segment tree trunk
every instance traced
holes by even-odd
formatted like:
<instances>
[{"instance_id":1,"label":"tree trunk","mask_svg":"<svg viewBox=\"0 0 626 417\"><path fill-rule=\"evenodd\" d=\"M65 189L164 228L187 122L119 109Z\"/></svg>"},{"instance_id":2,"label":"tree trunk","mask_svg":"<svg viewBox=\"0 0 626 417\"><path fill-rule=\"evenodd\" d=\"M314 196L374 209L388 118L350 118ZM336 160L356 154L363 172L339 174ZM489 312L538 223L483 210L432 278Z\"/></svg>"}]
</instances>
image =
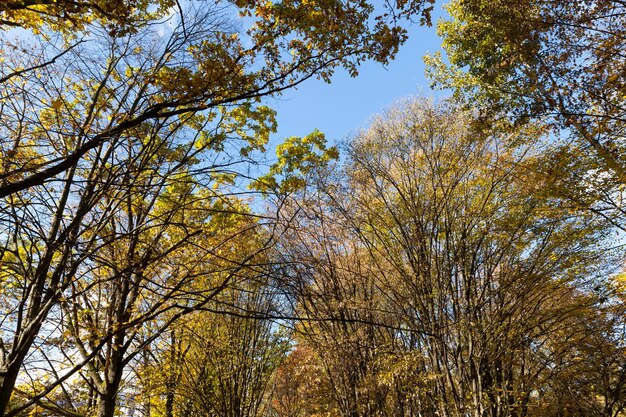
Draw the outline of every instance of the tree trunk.
<instances>
[{"instance_id":1,"label":"tree trunk","mask_svg":"<svg viewBox=\"0 0 626 417\"><path fill-rule=\"evenodd\" d=\"M174 397L174 393L172 389L168 389L167 394L166 392L165 411L165 417L173 417Z\"/></svg>"},{"instance_id":2,"label":"tree trunk","mask_svg":"<svg viewBox=\"0 0 626 417\"><path fill-rule=\"evenodd\" d=\"M116 405L117 393L118 392L114 391L110 393L108 392L102 395L101 396L98 408L98 417L114 417Z\"/></svg>"},{"instance_id":3,"label":"tree trunk","mask_svg":"<svg viewBox=\"0 0 626 417\"><path fill-rule=\"evenodd\" d=\"M22 331L14 349L0 366L0 417L4 417L7 411L9 404L21 366L29 351L38 333L41 326L41 322L26 321L24 327L27 331Z\"/></svg>"},{"instance_id":4,"label":"tree trunk","mask_svg":"<svg viewBox=\"0 0 626 417\"><path fill-rule=\"evenodd\" d=\"M4 417L8 407L13 390L19 371L19 366L15 366L5 368L0 371L0 417ZM22 363L20 362L13 362L16 363Z\"/></svg>"},{"instance_id":5,"label":"tree trunk","mask_svg":"<svg viewBox=\"0 0 626 417\"><path fill-rule=\"evenodd\" d=\"M100 396L100 400L98 406L98 417L114 417L117 403L117 397L121 382L124 368L123 356L124 352L120 347L123 343L123 336L119 335L114 340L114 348L110 355L110 366L105 373L104 389Z\"/></svg>"}]
</instances>

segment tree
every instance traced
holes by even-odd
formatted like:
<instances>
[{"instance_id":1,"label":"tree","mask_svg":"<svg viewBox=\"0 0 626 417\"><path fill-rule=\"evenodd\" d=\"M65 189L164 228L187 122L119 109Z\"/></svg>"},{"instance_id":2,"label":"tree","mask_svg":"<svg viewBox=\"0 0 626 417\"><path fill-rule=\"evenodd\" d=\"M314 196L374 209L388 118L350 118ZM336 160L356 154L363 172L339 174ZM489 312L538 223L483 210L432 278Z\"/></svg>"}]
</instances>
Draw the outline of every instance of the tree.
<instances>
[{"instance_id":1,"label":"tree","mask_svg":"<svg viewBox=\"0 0 626 417\"><path fill-rule=\"evenodd\" d=\"M543 198L540 183L528 184L525 179L526 163L541 157L541 130L529 125L502 140L497 130L478 136L468 129L470 115L444 105L438 108L416 100L389 112L354 140L349 150L348 178L354 199L341 211L348 213L361 241L368 246L380 269L378 282L409 331L416 332L413 344L422 354L416 365L425 371L420 391L430 391L421 403L425 412L437 411L439 415L475 415L508 416L524 415L538 376L551 372L538 351L560 332L564 323L592 303L581 287L602 265L596 252L606 232L605 225L590 215L580 216L558 201ZM555 361L562 351L551 350L544 353ZM562 349L569 352L577 348L575 344L566 344Z\"/></svg>"},{"instance_id":2,"label":"tree","mask_svg":"<svg viewBox=\"0 0 626 417\"><path fill-rule=\"evenodd\" d=\"M236 417L253 417L267 415L274 374L289 348L289 344L284 332L268 319L238 317L232 316L225 320L217 321L217 327L206 337L196 338L195 342L198 348L193 359L188 362L188 371L185 389L194 405L195 415L231 416ZM261 288L256 294L243 294L244 300L236 301L235 309L242 308L244 316L251 313L268 314L274 311L272 295Z\"/></svg>"},{"instance_id":3,"label":"tree","mask_svg":"<svg viewBox=\"0 0 626 417\"><path fill-rule=\"evenodd\" d=\"M249 212L225 195L232 176L227 170L245 158L212 162L210 158L217 158L226 142L240 143L245 150L270 133L273 115L267 108L259 107L260 112L248 109L248 114L255 113L268 120L247 128L245 124L236 124L240 132L234 136L234 115L224 109L221 120L207 129L206 115L166 122L155 120L127 132L127 136L111 140L88 153L80 164L69 170L63 182L53 183L42 189L12 195L3 210L6 233L2 281L14 289L7 297L2 360L8 374L2 379L4 395L10 395L11 387L41 329L60 322L47 318L50 312L58 313L62 306L70 311L96 309L112 301L97 291L108 287L121 310L111 312L107 326L97 322L80 323L73 319L76 339L84 337L81 327L86 326L99 335L88 340L94 344L81 353L84 357L74 370L93 359L103 345L111 343L114 336L124 338L122 331L129 330L129 314L141 300L136 292L155 271L171 270L179 281L189 281L193 275L183 273L171 261L173 256L184 256L202 238L215 234L215 228L227 230L228 213L238 219L245 219ZM139 323L152 318L176 301L171 298L182 290L179 283L170 288L167 284L160 293L165 299L154 299L153 307L140 313ZM55 131L54 126L66 123L66 119L57 118L53 109L44 110L37 122L40 129ZM231 236L225 233L206 246L190 264L200 262L221 242L227 242ZM180 305L183 310L195 301L189 296L187 302ZM40 347L52 335L48 334L37 342ZM56 145L62 155L64 141ZM218 218L223 222L219 225L209 222ZM230 259L234 264L245 258ZM91 291L96 291L95 299L90 297ZM253 129L255 137L247 136Z\"/></svg>"},{"instance_id":4,"label":"tree","mask_svg":"<svg viewBox=\"0 0 626 417\"><path fill-rule=\"evenodd\" d=\"M588 0L543 2L530 0L519 2L475 0L458 0L450 3L448 10L452 19L441 23L439 29L450 65L446 66L439 57L430 57L432 79L440 85L453 88L459 97L465 95L468 103L479 102L485 116L505 113L521 120L538 120L578 140L582 148L591 148L601 163L604 172L610 172L622 186L626 180L623 142L624 110L624 37L626 26L623 2L610 0Z\"/></svg>"},{"instance_id":5,"label":"tree","mask_svg":"<svg viewBox=\"0 0 626 417\"><path fill-rule=\"evenodd\" d=\"M221 416L254 417L267 415L274 374L289 348L287 333L267 317L275 315L278 300L276 291L261 271L258 276L241 277L204 307L204 311L198 311L177 322L167 338L159 339L152 350L155 360L141 372L152 374L152 384L145 387L147 395L156 406L151 407L165 416Z\"/></svg>"},{"instance_id":6,"label":"tree","mask_svg":"<svg viewBox=\"0 0 626 417\"><path fill-rule=\"evenodd\" d=\"M334 411L332 400L331 388L328 383L328 379L324 377L324 371L315 351L300 342L291 351L278 369L276 374L274 391L272 397L272 410L278 417L299 417L327 415Z\"/></svg>"},{"instance_id":7,"label":"tree","mask_svg":"<svg viewBox=\"0 0 626 417\"><path fill-rule=\"evenodd\" d=\"M88 25L96 22L104 25L110 30L126 30L138 27L148 20L157 18L165 13L167 9L178 4L177 0L164 0L148 1L126 0L100 1L65 0L60 1L52 0L6 0L0 7L0 29L18 27L32 29L36 35L48 29L62 32L67 35L78 30L85 30Z\"/></svg>"},{"instance_id":8,"label":"tree","mask_svg":"<svg viewBox=\"0 0 626 417\"><path fill-rule=\"evenodd\" d=\"M567 321L567 337L561 332L551 343L551 350L556 351L563 349L562 340L566 337L574 339L567 341L575 347L552 357L557 359L550 362L551 371L549 380L545 380L545 387L541 393L542 402L534 413L536 415L554 415L565 412L572 416L591 416L614 417L621 415L626 405L626 370L624 366L624 340L623 307L612 303L596 305L596 308L583 310Z\"/></svg>"},{"instance_id":9,"label":"tree","mask_svg":"<svg viewBox=\"0 0 626 417\"><path fill-rule=\"evenodd\" d=\"M73 286L63 306L65 310L65 325L72 336L81 360L87 362L80 374L93 385L96 396L93 402L98 408L98 416L112 416L118 404L118 395L124 374L145 348L168 333L169 327L181 317L201 308L246 276L242 271L250 264L255 265L261 262L256 256L266 249L267 242L256 235L258 226L235 201L228 201L225 196L215 199L205 197L206 201L180 196L173 207L147 214L154 218L167 219L162 224L140 220L143 213L125 213L124 223L111 226L130 231L126 237L100 251L93 261L92 278L84 277ZM183 225L197 235L202 232L202 238L198 238L181 229L179 225ZM126 223L128 219L135 224L134 230ZM180 206L182 213L171 214ZM102 340L107 333L115 336Z\"/></svg>"},{"instance_id":10,"label":"tree","mask_svg":"<svg viewBox=\"0 0 626 417\"><path fill-rule=\"evenodd\" d=\"M390 390L382 380L382 375L389 370L385 367L387 355L393 354L394 335L398 328L392 314L385 308L387 304L384 296L376 281L371 279L376 270L364 253L362 244L344 231L341 223L324 211L324 206L315 207L305 215L316 217L305 229L300 221L291 225L296 229L284 245L283 251L287 265L293 265L288 280L298 283L296 316L304 319L296 325L298 347L301 357L309 353L309 370L300 371L304 377L313 372L319 383L315 390L326 388L327 395L323 396L314 391L307 410L328 409L333 414L345 417L380 416L387 414Z\"/></svg>"},{"instance_id":11,"label":"tree","mask_svg":"<svg viewBox=\"0 0 626 417\"><path fill-rule=\"evenodd\" d=\"M313 76L328 80L336 68L343 67L356 76L358 64L368 58L384 63L393 57L398 47L406 38L406 30L400 26L401 19L423 12L423 20L427 23L429 8L420 1L398 3L398 10L376 16L368 3L358 6L340 2L302 4L298 2L270 3L241 2L233 4L242 16L254 16L254 24L244 35L236 31L233 17L226 6L203 2L201 8L172 16L180 23L174 30L163 28L166 22L152 22L171 34L168 41L158 34L153 25L147 25L124 36L116 33L100 33L96 39L108 38L119 47L102 56L98 46L90 52L82 51L81 55L92 54L99 62L94 64L103 71L95 71L91 62L76 84L91 82L95 85L93 93L100 102L112 100L110 119L98 126L93 123L94 115L87 105L73 117L76 126L62 129L58 133L73 140L65 155L49 158L40 154L37 163L25 167L11 164L2 172L1 197L38 185L59 175L74 165L90 150L147 120L156 119L164 120L182 114L191 114L237 103L256 102L264 96L277 94ZM42 87L37 78L38 70L49 71L50 65L61 69L76 65L76 55L70 62L62 62L67 55L60 51L67 47L62 43L44 43L38 54L28 54L27 63L11 58L3 69L5 96L13 89L39 91ZM70 109L75 98L72 87L61 82L58 90L42 104L61 111ZM25 145L15 138L5 144L4 153L12 159ZM9 130L20 118L9 113L3 115L9 122ZM32 106L24 106L24 111L36 111ZM24 74L19 68L33 68ZM90 36L94 36L98 28L94 27Z\"/></svg>"},{"instance_id":12,"label":"tree","mask_svg":"<svg viewBox=\"0 0 626 417\"><path fill-rule=\"evenodd\" d=\"M92 403L101 415L112 415L115 409L122 376L142 348L160 335L179 317L205 304L231 283L272 239L257 236L258 223L239 199L226 194L229 177L224 171L224 161L217 172L206 163L191 176L189 170L198 163L192 155L198 151L195 141L181 148L180 137L145 136L144 141L109 149L111 156L96 159L89 171L99 173L84 182L95 184L83 188L80 181L70 183L76 196L95 196L88 191L97 190L92 211L82 211L82 218L68 215L73 207L69 205L64 219L79 230L78 238L64 243L65 250L71 254L71 262L59 259L47 261L58 274L69 272L57 281L44 282L46 304L41 306L29 324L50 327L35 344L39 351L57 338L70 338L71 342L64 345L52 344L52 349L60 349L65 358L60 366L51 364L46 369L51 385L32 397L32 404L74 372L86 368L78 374L88 381L94 395ZM30 329L27 325L5 328L20 336ZM29 350L12 348L7 356L9 361ZM20 306L24 297L18 293L8 306ZM117 157L129 162L121 167L111 164ZM177 151L191 153L182 160L173 158ZM32 365L22 362L22 372L28 375ZM18 230L29 232L39 224L33 223ZM41 366L34 369L36 379L43 378ZM28 286L32 277L24 275Z\"/></svg>"},{"instance_id":13,"label":"tree","mask_svg":"<svg viewBox=\"0 0 626 417\"><path fill-rule=\"evenodd\" d=\"M593 288L603 286L611 267L610 252L604 250L609 229L605 221L588 213L581 214L562 200L544 197L546 182L527 182L526 172L542 160L543 130L530 124L515 130L486 130L479 135L471 129L473 115L447 103L436 106L422 100L412 100L386 113L349 143L343 173L336 180L322 172L312 190L301 194L293 233L304 237L288 246L299 254L291 259L303 276L302 306L330 313L308 315L316 332L311 336L339 345L347 337L356 342L349 345L357 359L355 368L371 371L380 392L389 389L378 409L370 409L361 373L357 381L356 399L343 415L373 415L506 416L531 416L540 405L550 403L557 379L553 371L579 353L584 343L603 333L602 319L584 330L578 325L601 311L602 300ZM363 322L390 330L382 343L369 344L360 338ZM331 384L342 385L342 374L327 372ZM385 351L389 353L369 361L364 353ZM322 363L331 363L338 355L320 353ZM363 288L370 288L370 299L350 291ZM587 409L594 409L596 398L585 395ZM319 194L326 205L307 205ZM604 341L618 352L622 348L611 338ZM352 355L341 350L342 358L353 364ZM593 393L613 403L599 388ZM337 320L316 324L322 317ZM321 295L306 301L309 292ZM314 343L309 347L326 352ZM613 375L619 380L619 369Z\"/></svg>"}]
</instances>

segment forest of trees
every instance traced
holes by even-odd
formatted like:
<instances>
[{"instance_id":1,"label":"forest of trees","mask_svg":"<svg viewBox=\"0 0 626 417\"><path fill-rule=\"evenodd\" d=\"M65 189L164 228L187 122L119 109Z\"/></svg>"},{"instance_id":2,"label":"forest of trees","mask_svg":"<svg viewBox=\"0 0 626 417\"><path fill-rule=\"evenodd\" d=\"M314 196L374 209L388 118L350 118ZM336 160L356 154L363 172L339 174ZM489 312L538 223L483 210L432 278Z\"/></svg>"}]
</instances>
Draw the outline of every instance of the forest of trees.
<instances>
[{"instance_id":1,"label":"forest of trees","mask_svg":"<svg viewBox=\"0 0 626 417\"><path fill-rule=\"evenodd\" d=\"M337 70L355 77L366 60L388 65L408 37L410 24L431 25L432 1L275 0L5 0L0 2L0 417L53 416L80 417L626 417L626 274L623 242L626 231L626 3L619 0L451 0L438 27L445 53L425 56L428 76L448 99L409 98L398 102L348 139L330 143L320 131L286 139L273 150L268 143L277 130L276 113L267 103L313 77L331 83Z\"/></svg>"}]
</instances>

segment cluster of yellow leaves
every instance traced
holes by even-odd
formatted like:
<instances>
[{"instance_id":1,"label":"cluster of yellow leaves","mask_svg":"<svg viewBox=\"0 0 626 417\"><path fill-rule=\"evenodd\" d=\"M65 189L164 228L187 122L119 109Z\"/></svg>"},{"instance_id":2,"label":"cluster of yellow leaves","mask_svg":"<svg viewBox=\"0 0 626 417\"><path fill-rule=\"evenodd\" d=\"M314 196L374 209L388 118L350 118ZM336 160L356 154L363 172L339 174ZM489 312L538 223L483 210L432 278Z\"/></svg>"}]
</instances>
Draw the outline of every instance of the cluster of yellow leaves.
<instances>
[{"instance_id":1,"label":"cluster of yellow leaves","mask_svg":"<svg viewBox=\"0 0 626 417\"><path fill-rule=\"evenodd\" d=\"M103 24L111 30L121 34L132 30L138 22L159 18L171 7L175 4L174 0L98 0L94 1L76 0L7 0L0 3L0 28L20 27L32 30L36 33L41 33L49 28L73 37L77 31L84 30L90 23L97 22Z\"/></svg>"},{"instance_id":2,"label":"cluster of yellow leaves","mask_svg":"<svg viewBox=\"0 0 626 417\"><path fill-rule=\"evenodd\" d=\"M324 134L316 130L304 137L290 137L276 148L276 152L278 161L270 167L270 172L254 181L251 187L262 191L277 190L284 193L294 192L306 186L308 177L317 169L327 166L330 162L339 158L339 152L335 146L327 147Z\"/></svg>"}]
</instances>

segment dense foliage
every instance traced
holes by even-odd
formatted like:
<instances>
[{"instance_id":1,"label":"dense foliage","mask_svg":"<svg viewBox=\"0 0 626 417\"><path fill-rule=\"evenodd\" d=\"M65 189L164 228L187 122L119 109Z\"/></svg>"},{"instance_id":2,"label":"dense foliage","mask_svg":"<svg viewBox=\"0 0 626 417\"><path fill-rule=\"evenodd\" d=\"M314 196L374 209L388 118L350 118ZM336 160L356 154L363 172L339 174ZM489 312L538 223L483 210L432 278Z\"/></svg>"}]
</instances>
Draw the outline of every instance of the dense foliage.
<instances>
[{"instance_id":1,"label":"dense foliage","mask_svg":"<svg viewBox=\"0 0 626 417\"><path fill-rule=\"evenodd\" d=\"M534 175L546 145L540 129L496 130L476 137L470 113L416 99L386 113L350 142L346 150L348 157L341 174L320 173L312 190L297 202L296 214L282 250L289 266L289 280L300 282L298 311L309 319L298 324L298 348L285 366L297 360L323 383L324 393L298 377L280 383L279 400L288 395L291 383L304 387L299 395L290 394L293 408L300 407L301 413L279 415L318 415L363 416L474 416L620 415L625 405L624 331L622 293L610 277L614 263L607 245L607 220L555 198L546 198L545 189L551 184Z\"/></svg>"},{"instance_id":2,"label":"dense foliage","mask_svg":"<svg viewBox=\"0 0 626 417\"><path fill-rule=\"evenodd\" d=\"M620 264L626 219L622 203L626 174L623 155L623 4L613 0L583 0L571 2L454 0L449 4L450 20L439 24L448 57L428 56L432 78L441 86L453 88L453 99L436 104L422 99L410 99L387 111L343 145L329 146L322 131L283 140L272 166L259 169L277 121L266 100L313 77L330 82L337 68L356 76L362 61L389 62L406 39L408 21L430 22L431 1L413 0L378 3L338 0L227 1L127 0L6 0L0 8L0 417L34 416L255 417L445 417L624 416L626 405L626 279Z\"/></svg>"}]
</instances>

